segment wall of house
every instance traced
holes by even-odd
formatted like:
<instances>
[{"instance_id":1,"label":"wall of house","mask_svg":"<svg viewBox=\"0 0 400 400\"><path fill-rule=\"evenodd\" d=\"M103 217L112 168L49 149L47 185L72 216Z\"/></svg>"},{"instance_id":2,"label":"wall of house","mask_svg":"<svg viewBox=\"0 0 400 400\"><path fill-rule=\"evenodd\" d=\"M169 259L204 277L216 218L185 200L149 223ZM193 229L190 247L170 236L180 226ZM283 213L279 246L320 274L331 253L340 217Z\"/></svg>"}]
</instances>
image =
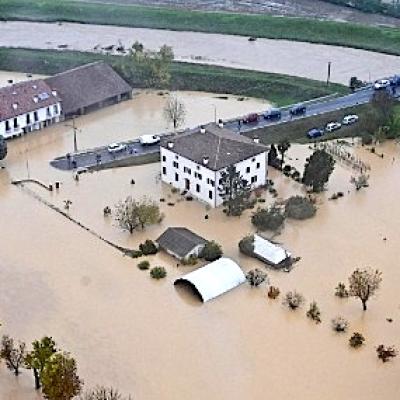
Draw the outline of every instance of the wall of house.
<instances>
[{"instance_id":1,"label":"wall of house","mask_svg":"<svg viewBox=\"0 0 400 400\"><path fill-rule=\"evenodd\" d=\"M181 192L187 189L186 182L188 178L190 182L188 192L199 200L208 204L212 207L217 207L221 205L223 201L218 192L218 187L221 176L221 171L216 172L183 157L175 154L172 149L168 149L161 147L161 173L162 181L180 190ZM253 189L266 183L267 173L267 154L266 152L236 164L236 167L244 179L250 183ZM200 174L201 178L195 175L195 173Z\"/></svg>"},{"instance_id":2,"label":"wall of house","mask_svg":"<svg viewBox=\"0 0 400 400\"><path fill-rule=\"evenodd\" d=\"M13 137L29 132L40 129L53 123L59 122L61 113L61 105L59 102L47 107L40 108L31 112L19 115L17 117L6 120L0 121L0 135L7 139ZM35 111L37 113L37 117L35 121ZM29 115L29 124L27 120L27 115ZM8 120L9 129L6 129ZM17 108L16 112L18 112Z\"/></svg>"}]
</instances>

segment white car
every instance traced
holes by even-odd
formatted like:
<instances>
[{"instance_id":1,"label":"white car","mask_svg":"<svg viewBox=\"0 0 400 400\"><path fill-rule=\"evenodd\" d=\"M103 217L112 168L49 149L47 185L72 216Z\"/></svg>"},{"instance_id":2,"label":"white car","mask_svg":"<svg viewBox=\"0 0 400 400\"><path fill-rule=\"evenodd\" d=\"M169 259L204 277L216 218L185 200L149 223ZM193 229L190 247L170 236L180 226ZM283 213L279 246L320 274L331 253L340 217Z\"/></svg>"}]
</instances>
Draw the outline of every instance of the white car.
<instances>
[{"instance_id":1,"label":"white car","mask_svg":"<svg viewBox=\"0 0 400 400\"><path fill-rule=\"evenodd\" d=\"M347 115L343 118L342 123L344 125L350 125L355 123L358 122L359 118L357 115Z\"/></svg>"},{"instance_id":2,"label":"white car","mask_svg":"<svg viewBox=\"0 0 400 400\"><path fill-rule=\"evenodd\" d=\"M160 142L160 136L158 135L141 135L139 139L141 145L145 146L146 145L152 145L156 144Z\"/></svg>"},{"instance_id":3,"label":"white car","mask_svg":"<svg viewBox=\"0 0 400 400\"><path fill-rule=\"evenodd\" d=\"M109 145L107 149L109 153L115 153L125 151L127 147L125 144L121 143L113 143Z\"/></svg>"},{"instance_id":4,"label":"white car","mask_svg":"<svg viewBox=\"0 0 400 400\"><path fill-rule=\"evenodd\" d=\"M341 124L338 122L330 122L326 125L325 130L328 132L332 132L341 128Z\"/></svg>"},{"instance_id":5,"label":"white car","mask_svg":"<svg viewBox=\"0 0 400 400\"><path fill-rule=\"evenodd\" d=\"M377 80L374 84L374 89L377 90L383 89L389 87L390 85L390 81L387 79L383 79L381 80Z\"/></svg>"}]
</instances>

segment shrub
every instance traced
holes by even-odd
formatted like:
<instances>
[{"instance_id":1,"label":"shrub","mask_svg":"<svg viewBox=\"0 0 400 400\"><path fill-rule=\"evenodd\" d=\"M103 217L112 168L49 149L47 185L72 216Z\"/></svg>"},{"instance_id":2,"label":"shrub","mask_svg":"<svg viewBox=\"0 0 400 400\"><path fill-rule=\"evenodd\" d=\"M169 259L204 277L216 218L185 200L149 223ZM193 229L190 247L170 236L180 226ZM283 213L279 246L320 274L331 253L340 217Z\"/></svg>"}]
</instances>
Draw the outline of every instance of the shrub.
<instances>
[{"instance_id":1,"label":"shrub","mask_svg":"<svg viewBox=\"0 0 400 400\"><path fill-rule=\"evenodd\" d=\"M148 270L150 266L150 265L149 261L145 260L142 261L137 264L137 267L141 270Z\"/></svg>"},{"instance_id":2,"label":"shrub","mask_svg":"<svg viewBox=\"0 0 400 400\"><path fill-rule=\"evenodd\" d=\"M313 320L317 323L320 323L321 321L321 313L319 308L316 302L314 300L310 305L309 309L306 314L307 317Z\"/></svg>"},{"instance_id":3,"label":"shrub","mask_svg":"<svg viewBox=\"0 0 400 400\"><path fill-rule=\"evenodd\" d=\"M275 299L279 296L280 292L279 288L278 288L274 286L270 286L270 287L267 294L270 299Z\"/></svg>"},{"instance_id":4,"label":"shrub","mask_svg":"<svg viewBox=\"0 0 400 400\"><path fill-rule=\"evenodd\" d=\"M266 281L267 285L268 283L268 278L267 273L266 273L261 270L257 268L253 270L251 270L246 274L246 278L251 287L257 287Z\"/></svg>"},{"instance_id":5,"label":"shrub","mask_svg":"<svg viewBox=\"0 0 400 400\"><path fill-rule=\"evenodd\" d=\"M190 255L190 256L185 258L181 260L182 265L196 265L198 261L198 257L194 255Z\"/></svg>"},{"instance_id":6,"label":"shrub","mask_svg":"<svg viewBox=\"0 0 400 400\"><path fill-rule=\"evenodd\" d=\"M254 236L252 235L248 235L241 239L238 244L240 252L248 256L253 256L254 254Z\"/></svg>"},{"instance_id":7,"label":"shrub","mask_svg":"<svg viewBox=\"0 0 400 400\"><path fill-rule=\"evenodd\" d=\"M302 220L313 217L316 212L316 208L312 201L309 198L300 196L292 196L286 201L285 206L285 213L288 218Z\"/></svg>"},{"instance_id":8,"label":"shrub","mask_svg":"<svg viewBox=\"0 0 400 400\"><path fill-rule=\"evenodd\" d=\"M332 329L337 332L345 332L348 328L349 324L347 320L344 318L340 316L339 316L331 320L332 325Z\"/></svg>"},{"instance_id":9,"label":"shrub","mask_svg":"<svg viewBox=\"0 0 400 400\"><path fill-rule=\"evenodd\" d=\"M304 302L304 298L301 294L296 291L290 291L288 292L287 292L283 301L283 304L287 306L291 309L294 310L300 307L301 307Z\"/></svg>"},{"instance_id":10,"label":"shrub","mask_svg":"<svg viewBox=\"0 0 400 400\"><path fill-rule=\"evenodd\" d=\"M354 348L358 348L358 347L362 346L365 340L364 336L360 333L356 332L355 331L351 337L350 336L349 342L350 346Z\"/></svg>"},{"instance_id":11,"label":"shrub","mask_svg":"<svg viewBox=\"0 0 400 400\"><path fill-rule=\"evenodd\" d=\"M390 360L392 358L396 357L398 353L394 346L389 346L379 345L376 349L378 358L382 360L382 362L386 362Z\"/></svg>"},{"instance_id":12,"label":"shrub","mask_svg":"<svg viewBox=\"0 0 400 400\"><path fill-rule=\"evenodd\" d=\"M127 256L128 255L133 258L139 258L143 256L143 255L142 251L138 250L130 250L127 252Z\"/></svg>"},{"instance_id":13,"label":"shrub","mask_svg":"<svg viewBox=\"0 0 400 400\"><path fill-rule=\"evenodd\" d=\"M158 266L156 267L155 267L150 270L150 274L153 279L161 279L166 277L167 273L165 268L163 267Z\"/></svg>"},{"instance_id":14,"label":"shrub","mask_svg":"<svg viewBox=\"0 0 400 400\"><path fill-rule=\"evenodd\" d=\"M349 296L348 290L346 288L345 284L341 282L340 281L335 289L335 296L342 298L345 298Z\"/></svg>"},{"instance_id":15,"label":"shrub","mask_svg":"<svg viewBox=\"0 0 400 400\"><path fill-rule=\"evenodd\" d=\"M205 246L202 251L200 255L200 257L205 259L207 261L214 261L218 259L222 256L222 249L220 245L214 241L209 241Z\"/></svg>"},{"instance_id":16,"label":"shrub","mask_svg":"<svg viewBox=\"0 0 400 400\"><path fill-rule=\"evenodd\" d=\"M373 136L369 134L365 134L367 135L362 135L361 137L362 145L368 145L372 144L373 140Z\"/></svg>"},{"instance_id":17,"label":"shrub","mask_svg":"<svg viewBox=\"0 0 400 400\"><path fill-rule=\"evenodd\" d=\"M139 245L139 248L143 255L152 255L157 253L158 251L158 249L156 245L153 241L148 239L143 243Z\"/></svg>"},{"instance_id":18,"label":"shrub","mask_svg":"<svg viewBox=\"0 0 400 400\"><path fill-rule=\"evenodd\" d=\"M280 207L274 205L267 209L262 209L260 208L252 215L251 220L252 224L258 229L262 231L268 230L275 231L280 228L283 224L285 218L282 211Z\"/></svg>"}]
</instances>

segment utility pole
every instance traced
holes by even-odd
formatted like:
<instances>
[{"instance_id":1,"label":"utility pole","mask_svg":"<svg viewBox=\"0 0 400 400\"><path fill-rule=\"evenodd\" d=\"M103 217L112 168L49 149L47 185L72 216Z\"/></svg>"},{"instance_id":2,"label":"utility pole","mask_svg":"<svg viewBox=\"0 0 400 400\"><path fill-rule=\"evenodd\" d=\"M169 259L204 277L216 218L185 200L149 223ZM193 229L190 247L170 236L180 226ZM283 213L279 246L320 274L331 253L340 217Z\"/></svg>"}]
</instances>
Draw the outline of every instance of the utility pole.
<instances>
[{"instance_id":1,"label":"utility pole","mask_svg":"<svg viewBox=\"0 0 400 400\"><path fill-rule=\"evenodd\" d=\"M77 128L75 122L75 117L73 117L72 121L72 125L67 124L64 126L71 127L73 130L73 146L74 152L75 154L78 150L77 139L77 132L80 132L80 129Z\"/></svg>"},{"instance_id":2,"label":"utility pole","mask_svg":"<svg viewBox=\"0 0 400 400\"><path fill-rule=\"evenodd\" d=\"M327 77L327 84L328 86L330 82L331 72L331 63L332 65L331 61L328 62Z\"/></svg>"}]
</instances>

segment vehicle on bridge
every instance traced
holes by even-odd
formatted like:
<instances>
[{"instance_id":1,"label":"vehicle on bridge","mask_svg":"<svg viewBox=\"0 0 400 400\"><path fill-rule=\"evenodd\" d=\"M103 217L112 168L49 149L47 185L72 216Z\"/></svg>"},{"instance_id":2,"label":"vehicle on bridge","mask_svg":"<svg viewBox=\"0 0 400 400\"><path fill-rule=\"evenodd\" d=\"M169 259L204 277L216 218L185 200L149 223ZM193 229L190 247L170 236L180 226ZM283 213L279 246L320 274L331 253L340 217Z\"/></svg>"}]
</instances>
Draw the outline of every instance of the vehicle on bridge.
<instances>
[{"instance_id":1,"label":"vehicle on bridge","mask_svg":"<svg viewBox=\"0 0 400 400\"><path fill-rule=\"evenodd\" d=\"M386 79L383 79L375 81L374 85L374 89L377 90L385 89L389 87L390 85L390 80Z\"/></svg>"},{"instance_id":2,"label":"vehicle on bridge","mask_svg":"<svg viewBox=\"0 0 400 400\"><path fill-rule=\"evenodd\" d=\"M125 144L121 143L113 143L109 145L107 149L109 153L116 153L124 151L128 148L127 147Z\"/></svg>"},{"instance_id":3,"label":"vehicle on bridge","mask_svg":"<svg viewBox=\"0 0 400 400\"><path fill-rule=\"evenodd\" d=\"M351 115L347 115L343 118L342 123L344 125L351 125L357 122L358 122L359 118L358 115L353 114Z\"/></svg>"},{"instance_id":4,"label":"vehicle on bridge","mask_svg":"<svg viewBox=\"0 0 400 400\"><path fill-rule=\"evenodd\" d=\"M297 105L293 107L292 107L289 112L291 113L289 114L293 116L304 115L306 112L306 106L304 105Z\"/></svg>"},{"instance_id":5,"label":"vehicle on bridge","mask_svg":"<svg viewBox=\"0 0 400 400\"><path fill-rule=\"evenodd\" d=\"M142 146L146 146L153 145L160 143L161 138L160 137L159 135L142 135L141 137L140 135L139 141Z\"/></svg>"},{"instance_id":6,"label":"vehicle on bridge","mask_svg":"<svg viewBox=\"0 0 400 400\"><path fill-rule=\"evenodd\" d=\"M337 122L330 122L326 125L325 130L327 132L332 132L337 130L341 128L341 123Z\"/></svg>"},{"instance_id":7,"label":"vehicle on bridge","mask_svg":"<svg viewBox=\"0 0 400 400\"><path fill-rule=\"evenodd\" d=\"M258 122L258 119L259 117L257 113L252 113L243 118L243 123L247 124L248 123L254 123Z\"/></svg>"},{"instance_id":8,"label":"vehicle on bridge","mask_svg":"<svg viewBox=\"0 0 400 400\"><path fill-rule=\"evenodd\" d=\"M307 137L310 139L312 139L323 136L324 132L322 129L316 128L311 128L307 133Z\"/></svg>"},{"instance_id":9,"label":"vehicle on bridge","mask_svg":"<svg viewBox=\"0 0 400 400\"><path fill-rule=\"evenodd\" d=\"M280 109L276 108L272 108L268 110L263 114L264 119L269 120L277 120L281 119L282 113Z\"/></svg>"}]
</instances>

